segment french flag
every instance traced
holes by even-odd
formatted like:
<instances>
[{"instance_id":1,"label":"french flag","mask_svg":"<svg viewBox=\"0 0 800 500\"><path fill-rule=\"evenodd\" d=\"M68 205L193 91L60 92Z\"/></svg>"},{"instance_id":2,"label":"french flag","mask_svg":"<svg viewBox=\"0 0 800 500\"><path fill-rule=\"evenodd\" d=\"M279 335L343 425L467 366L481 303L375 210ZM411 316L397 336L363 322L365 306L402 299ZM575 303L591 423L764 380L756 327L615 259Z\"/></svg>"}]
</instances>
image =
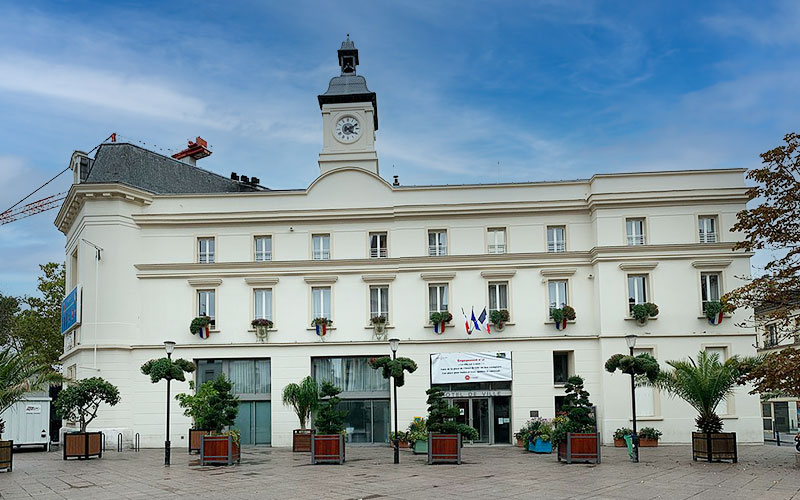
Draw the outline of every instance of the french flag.
<instances>
[{"instance_id":1,"label":"french flag","mask_svg":"<svg viewBox=\"0 0 800 500\"><path fill-rule=\"evenodd\" d=\"M481 327L480 326L481 324L475 316L474 311L474 307L472 310L471 316L471 320L473 324L476 331L481 331Z\"/></svg>"},{"instance_id":2,"label":"french flag","mask_svg":"<svg viewBox=\"0 0 800 500\"><path fill-rule=\"evenodd\" d=\"M441 322L434 323L434 332L437 334L442 334L444 331L446 322L443 321Z\"/></svg>"},{"instance_id":3,"label":"french flag","mask_svg":"<svg viewBox=\"0 0 800 500\"><path fill-rule=\"evenodd\" d=\"M487 312L485 306L484 308L478 319L478 320L482 326L483 325L486 330L487 334L490 334L490 324L489 324Z\"/></svg>"},{"instance_id":4,"label":"french flag","mask_svg":"<svg viewBox=\"0 0 800 500\"><path fill-rule=\"evenodd\" d=\"M466 334L471 335L472 331L470 328L469 321L463 309L464 308L461 308L462 312L463 317L464 315L465 325Z\"/></svg>"},{"instance_id":5,"label":"french flag","mask_svg":"<svg viewBox=\"0 0 800 500\"><path fill-rule=\"evenodd\" d=\"M198 334L199 335L201 339L208 339L210 336L210 325L207 325L200 328Z\"/></svg>"},{"instance_id":6,"label":"french flag","mask_svg":"<svg viewBox=\"0 0 800 500\"><path fill-rule=\"evenodd\" d=\"M315 324L316 334L321 337L326 335L327 331L327 324L323 323L319 323Z\"/></svg>"},{"instance_id":7,"label":"french flag","mask_svg":"<svg viewBox=\"0 0 800 500\"><path fill-rule=\"evenodd\" d=\"M712 318L709 319L709 323L712 325L720 325L723 319L723 311L720 311L719 313Z\"/></svg>"}]
</instances>

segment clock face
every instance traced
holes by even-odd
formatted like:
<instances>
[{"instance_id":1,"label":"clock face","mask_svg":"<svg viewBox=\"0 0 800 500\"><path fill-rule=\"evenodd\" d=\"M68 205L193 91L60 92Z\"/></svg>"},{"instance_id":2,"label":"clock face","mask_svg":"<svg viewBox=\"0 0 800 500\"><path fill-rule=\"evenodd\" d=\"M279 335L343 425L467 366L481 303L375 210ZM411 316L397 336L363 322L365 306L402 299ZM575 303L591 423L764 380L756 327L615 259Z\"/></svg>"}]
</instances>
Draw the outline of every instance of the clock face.
<instances>
[{"instance_id":1,"label":"clock face","mask_svg":"<svg viewBox=\"0 0 800 500\"><path fill-rule=\"evenodd\" d=\"M355 118L348 116L343 118L342 118L337 122L335 130L335 135L340 141L349 143L354 141L360 136L360 124Z\"/></svg>"}]
</instances>

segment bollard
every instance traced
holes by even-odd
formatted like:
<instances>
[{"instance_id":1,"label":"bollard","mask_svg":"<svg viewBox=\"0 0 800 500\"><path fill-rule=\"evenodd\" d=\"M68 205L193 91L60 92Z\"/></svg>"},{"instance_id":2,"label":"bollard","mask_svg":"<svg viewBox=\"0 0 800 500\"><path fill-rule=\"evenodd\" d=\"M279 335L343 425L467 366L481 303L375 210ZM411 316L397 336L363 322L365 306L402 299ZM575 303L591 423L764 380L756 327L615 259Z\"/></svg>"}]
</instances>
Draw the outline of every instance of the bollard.
<instances>
[{"instance_id":1,"label":"bollard","mask_svg":"<svg viewBox=\"0 0 800 500\"><path fill-rule=\"evenodd\" d=\"M140 435L138 432L135 434L134 445L134 451L139 452L140 450Z\"/></svg>"},{"instance_id":2,"label":"bollard","mask_svg":"<svg viewBox=\"0 0 800 500\"><path fill-rule=\"evenodd\" d=\"M123 440L123 435L122 433L118 433L117 444L117 450L118 452L122 452Z\"/></svg>"}]
</instances>

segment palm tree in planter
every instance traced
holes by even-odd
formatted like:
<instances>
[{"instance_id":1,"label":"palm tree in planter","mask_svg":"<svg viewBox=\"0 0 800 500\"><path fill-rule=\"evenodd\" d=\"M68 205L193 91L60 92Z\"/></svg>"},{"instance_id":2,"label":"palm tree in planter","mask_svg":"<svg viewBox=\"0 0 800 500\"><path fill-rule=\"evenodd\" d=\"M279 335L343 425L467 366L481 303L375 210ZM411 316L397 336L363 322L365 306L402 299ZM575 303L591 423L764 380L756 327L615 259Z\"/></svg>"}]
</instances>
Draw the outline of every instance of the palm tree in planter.
<instances>
[{"instance_id":1,"label":"palm tree in planter","mask_svg":"<svg viewBox=\"0 0 800 500\"><path fill-rule=\"evenodd\" d=\"M699 432L692 432L693 460L704 459L709 461L722 460L738 461L735 432L722 433L723 423L715 411L718 405L733 395L739 377L743 375L749 360L742 360L735 356L721 363L717 353L708 354L704 351L699 351L696 361L690 357L686 360L666 362L673 370L662 370L654 381L644 380L645 384L667 392L670 396L682 399L691 405L698 413L695 423Z\"/></svg>"},{"instance_id":2,"label":"palm tree in planter","mask_svg":"<svg viewBox=\"0 0 800 500\"><path fill-rule=\"evenodd\" d=\"M152 359L143 364L140 368L140 371L151 378L151 382L155 384L165 379L169 384L172 380L185 381L185 373L191 373L195 371L195 365L191 362L185 359L179 359L173 360L168 357ZM206 429L193 428L189 430L189 453L200 450L200 445L202 440L202 436L206 433Z\"/></svg>"},{"instance_id":3,"label":"palm tree in planter","mask_svg":"<svg viewBox=\"0 0 800 500\"><path fill-rule=\"evenodd\" d=\"M57 415L65 420L79 422L80 431L65 434L63 458L89 458L93 456L102 457L102 432L87 432L87 426L96 418L99 407L103 403L114 406L120 402L119 388L100 377L91 377L79 381L67 387L60 392L54 404Z\"/></svg>"},{"instance_id":4,"label":"palm tree in planter","mask_svg":"<svg viewBox=\"0 0 800 500\"><path fill-rule=\"evenodd\" d=\"M314 432L306 428L306 422L309 421L313 412L317 406L319 398L319 388L316 382L311 376L306 376L299 384L295 383L288 384L284 389L282 395L282 400L284 405L292 407L298 418L300 423L300 429L293 430L293 452L311 452L311 435Z\"/></svg>"},{"instance_id":5,"label":"palm tree in planter","mask_svg":"<svg viewBox=\"0 0 800 500\"><path fill-rule=\"evenodd\" d=\"M342 464L345 460L344 421L347 411L339 410L338 406L341 400L338 396L341 392L340 388L327 381L323 381L320 388L318 404L319 409L314 420L315 432L312 436L312 464L325 463Z\"/></svg>"},{"instance_id":6,"label":"palm tree in planter","mask_svg":"<svg viewBox=\"0 0 800 500\"><path fill-rule=\"evenodd\" d=\"M584 389L584 381L582 377L576 375L568 378L565 388L566 395L561 409L565 415L556 419L551 441L558 447L558 461L565 460L568 464L574 462L600 463L599 437L596 431L596 423L593 411L593 406L589 399L590 394Z\"/></svg>"},{"instance_id":7,"label":"palm tree in planter","mask_svg":"<svg viewBox=\"0 0 800 500\"><path fill-rule=\"evenodd\" d=\"M234 429L223 431L227 427L233 425L238 412L239 398L232 393L233 385L221 373L217 378L203 383L194 395L185 393L176 395L180 407L184 408L184 415L191 418L194 422L196 428L207 430L201 439L200 454L201 464L228 465L240 462L241 457L240 448L240 436L238 431ZM193 391L196 385L190 380L189 386Z\"/></svg>"},{"instance_id":8,"label":"palm tree in planter","mask_svg":"<svg viewBox=\"0 0 800 500\"><path fill-rule=\"evenodd\" d=\"M445 399L443 390L437 386L426 391L428 408L427 428L429 433L428 454L428 463L453 463L460 464L462 439L475 440L479 437L477 431L472 427L454 420L460 415L459 408L449 405Z\"/></svg>"},{"instance_id":9,"label":"palm tree in planter","mask_svg":"<svg viewBox=\"0 0 800 500\"><path fill-rule=\"evenodd\" d=\"M31 350L18 351L5 346L0 352L0 414L24 398L25 393L47 389L50 385L59 384L63 381L63 377ZM13 452L13 441L2 441L5 424L0 418L0 469L12 470Z\"/></svg>"},{"instance_id":10,"label":"palm tree in planter","mask_svg":"<svg viewBox=\"0 0 800 500\"><path fill-rule=\"evenodd\" d=\"M556 330L565 330L567 326L568 321L574 321L576 318L576 313L575 309L568 305L564 305L563 307L559 308L554 308L551 312L551 316L555 324Z\"/></svg>"}]
</instances>

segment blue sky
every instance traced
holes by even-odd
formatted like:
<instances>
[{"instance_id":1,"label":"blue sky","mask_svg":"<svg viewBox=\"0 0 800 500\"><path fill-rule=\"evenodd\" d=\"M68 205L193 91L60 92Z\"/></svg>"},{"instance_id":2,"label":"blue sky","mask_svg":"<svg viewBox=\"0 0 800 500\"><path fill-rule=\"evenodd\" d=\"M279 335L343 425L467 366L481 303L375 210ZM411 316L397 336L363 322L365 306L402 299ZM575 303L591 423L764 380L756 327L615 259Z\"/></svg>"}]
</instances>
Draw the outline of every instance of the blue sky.
<instances>
[{"instance_id":1,"label":"blue sky","mask_svg":"<svg viewBox=\"0 0 800 500\"><path fill-rule=\"evenodd\" d=\"M66 166L73 149L89 150L113 132L154 149L177 150L197 134L207 139L215 152L200 165L225 175L232 171L257 176L272 188L304 188L316 177L322 122L316 98L337 72L336 49L348 31L360 52L360 72L378 95L380 126L377 145L383 177L398 174L403 184L496 182L582 178L598 172L756 166L761 152L779 145L784 134L797 128L800 80L800 2L707 1L621 2L357 2L0 2L0 186L1 211ZM0 292L18 294L34 292L39 262L63 261L63 237L52 224L53 211L0 227ZM69 189L67 174L41 195Z\"/></svg>"}]
</instances>

